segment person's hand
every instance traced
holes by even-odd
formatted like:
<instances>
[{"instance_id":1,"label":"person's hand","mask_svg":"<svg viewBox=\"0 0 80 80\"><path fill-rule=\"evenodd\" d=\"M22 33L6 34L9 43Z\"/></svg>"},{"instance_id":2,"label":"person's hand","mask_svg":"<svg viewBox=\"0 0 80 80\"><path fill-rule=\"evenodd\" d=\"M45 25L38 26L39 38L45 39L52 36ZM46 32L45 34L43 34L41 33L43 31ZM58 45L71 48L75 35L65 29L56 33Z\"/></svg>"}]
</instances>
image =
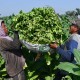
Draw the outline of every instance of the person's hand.
<instances>
[{"instance_id":1,"label":"person's hand","mask_svg":"<svg viewBox=\"0 0 80 80\"><path fill-rule=\"evenodd\" d=\"M50 48L54 48L53 49L58 47L57 43L53 43L55 44L50 44Z\"/></svg>"}]
</instances>

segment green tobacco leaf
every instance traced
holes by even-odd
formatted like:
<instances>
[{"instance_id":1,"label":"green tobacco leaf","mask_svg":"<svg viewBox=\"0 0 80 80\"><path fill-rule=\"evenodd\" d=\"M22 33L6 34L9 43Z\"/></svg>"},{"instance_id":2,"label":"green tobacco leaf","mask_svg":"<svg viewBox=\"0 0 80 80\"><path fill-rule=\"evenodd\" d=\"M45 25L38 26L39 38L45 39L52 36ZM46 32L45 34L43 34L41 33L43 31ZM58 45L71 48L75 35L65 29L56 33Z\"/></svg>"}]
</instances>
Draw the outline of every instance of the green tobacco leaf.
<instances>
[{"instance_id":1,"label":"green tobacco leaf","mask_svg":"<svg viewBox=\"0 0 80 80\"><path fill-rule=\"evenodd\" d=\"M64 77L63 76L61 80L72 80L72 78L68 75ZM74 80L75 80L75 79L74 78Z\"/></svg>"},{"instance_id":2,"label":"green tobacco leaf","mask_svg":"<svg viewBox=\"0 0 80 80\"><path fill-rule=\"evenodd\" d=\"M53 80L53 77L49 76L45 77L45 80Z\"/></svg>"},{"instance_id":3,"label":"green tobacco leaf","mask_svg":"<svg viewBox=\"0 0 80 80\"><path fill-rule=\"evenodd\" d=\"M76 75L80 76L80 69L77 65L67 62L63 62L61 63L56 67L62 70L66 71L75 75Z\"/></svg>"},{"instance_id":4,"label":"green tobacco leaf","mask_svg":"<svg viewBox=\"0 0 80 80\"><path fill-rule=\"evenodd\" d=\"M80 64L80 51L76 49L74 49L74 53L75 59L78 64Z\"/></svg>"},{"instance_id":5,"label":"green tobacco leaf","mask_svg":"<svg viewBox=\"0 0 80 80\"><path fill-rule=\"evenodd\" d=\"M45 54L45 57L47 65L50 65L51 63L52 58L51 58L49 54Z\"/></svg>"}]
</instances>

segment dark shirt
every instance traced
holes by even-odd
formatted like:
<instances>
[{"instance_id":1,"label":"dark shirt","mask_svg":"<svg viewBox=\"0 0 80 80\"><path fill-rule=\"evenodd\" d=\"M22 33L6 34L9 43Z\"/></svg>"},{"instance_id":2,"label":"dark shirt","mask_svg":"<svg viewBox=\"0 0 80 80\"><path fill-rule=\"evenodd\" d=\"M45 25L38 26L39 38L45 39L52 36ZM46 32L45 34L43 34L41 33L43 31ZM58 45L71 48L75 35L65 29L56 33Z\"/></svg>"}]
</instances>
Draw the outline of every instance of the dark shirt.
<instances>
[{"instance_id":1,"label":"dark shirt","mask_svg":"<svg viewBox=\"0 0 80 80\"><path fill-rule=\"evenodd\" d=\"M6 63L5 64L6 69L8 74L10 75L8 76L15 76L16 75L23 70L23 67L25 63L25 59L23 57L20 47L20 41L17 39L13 39L13 41L11 41L5 38L0 38L0 52Z\"/></svg>"},{"instance_id":2,"label":"dark shirt","mask_svg":"<svg viewBox=\"0 0 80 80\"><path fill-rule=\"evenodd\" d=\"M76 49L80 50L80 35L76 34L72 34L68 40L66 41L64 45L57 48L56 51L60 54L62 59L60 60L63 61L67 61L71 62L74 61L74 49Z\"/></svg>"}]
</instances>

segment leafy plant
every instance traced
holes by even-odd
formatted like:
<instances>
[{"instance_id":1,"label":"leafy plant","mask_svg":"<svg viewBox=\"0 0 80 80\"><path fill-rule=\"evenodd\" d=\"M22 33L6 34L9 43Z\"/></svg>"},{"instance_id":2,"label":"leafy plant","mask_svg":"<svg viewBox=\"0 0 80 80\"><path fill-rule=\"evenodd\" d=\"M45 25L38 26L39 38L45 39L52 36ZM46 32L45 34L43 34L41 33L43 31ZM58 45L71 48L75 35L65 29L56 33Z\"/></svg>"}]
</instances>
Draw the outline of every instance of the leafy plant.
<instances>
[{"instance_id":1,"label":"leafy plant","mask_svg":"<svg viewBox=\"0 0 80 80\"><path fill-rule=\"evenodd\" d=\"M0 80L3 80L3 77L6 76L6 69L3 67L5 67L4 64L4 60L1 56L0 54L0 77L1 79Z\"/></svg>"},{"instance_id":2,"label":"leafy plant","mask_svg":"<svg viewBox=\"0 0 80 80\"><path fill-rule=\"evenodd\" d=\"M31 9L33 10L27 13L22 12L24 11L20 11L20 13L13 18L13 23L15 23L14 26L15 24L15 29L18 30L19 30L20 34L20 38L28 41L34 43L38 43L42 44L49 43L56 40L59 42L60 42L62 33L62 25L58 16L55 12L53 8L49 7L45 7L41 8L37 8Z\"/></svg>"},{"instance_id":3,"label":"leafy plant","mask_svg":"<svg viewBox=\"0 0 80 80\"><path fill-rule=\"evenodd\" d=\"M69 73L73 74L72 78L73 76L73 80L76 80L74 79L79 80L80 78L80 51L79 51L75 49L74 50L74 54L76 63L75 64L67 62L63 62L58 65L57 67L62 70L67 71ZM74 76L75 76L75 77L74 78Z\"/></svg>"}]
</instances>

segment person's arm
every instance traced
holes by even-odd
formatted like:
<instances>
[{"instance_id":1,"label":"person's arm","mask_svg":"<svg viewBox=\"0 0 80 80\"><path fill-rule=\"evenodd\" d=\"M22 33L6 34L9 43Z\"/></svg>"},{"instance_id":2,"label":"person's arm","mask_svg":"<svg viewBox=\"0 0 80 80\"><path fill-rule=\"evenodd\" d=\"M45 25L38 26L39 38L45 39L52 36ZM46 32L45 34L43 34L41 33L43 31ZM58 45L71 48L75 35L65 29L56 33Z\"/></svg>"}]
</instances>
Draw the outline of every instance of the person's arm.
<instances>
[{"instance_id":1,"label":"person's arm","mask_svg":"<svg viewBox=\"0 0 80 80\"><path fill-rule=\"evenodd\" d=\"M53 48L53 47L56 48L56 50L58 53L59 54L64 57L67 61L73 61L74 57L73 51L74 49L77 48L78 44L77 41L74 40L71 40L67 46L68 46L68 50L64 50L63 49L57 46L56 44L55 45L54 44L50 46ZM56 45L56 46L55 46Z\"/></svg>"},{"instance_id":2,"label":"person's arm","mask_svg":"<svg viewBox=\"0 0 80 80\"><path fill-rule=\"evenodd\" d=\"M16 49L20 49L20 46L21 44L19 40L19 36L17 32L14 33L14 37L13 41L9 40L5 38L0 38L0 50L7 50Z\"/></svg>"}]
</instances>

